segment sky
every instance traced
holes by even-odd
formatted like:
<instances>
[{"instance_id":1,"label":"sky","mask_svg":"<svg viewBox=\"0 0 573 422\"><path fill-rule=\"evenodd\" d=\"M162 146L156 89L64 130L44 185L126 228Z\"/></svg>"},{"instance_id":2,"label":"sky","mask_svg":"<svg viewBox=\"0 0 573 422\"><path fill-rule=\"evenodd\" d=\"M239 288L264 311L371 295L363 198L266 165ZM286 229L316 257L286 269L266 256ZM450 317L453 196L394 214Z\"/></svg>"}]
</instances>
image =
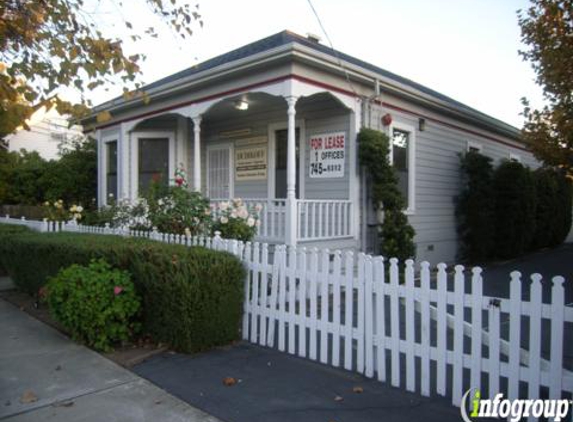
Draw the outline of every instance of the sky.
<instances>
[{"instance_id":1,"label":"sky","mask_svg":"<svg viewBox=\"0 0 573 422\"><path fill-rule=\"evenodd\" d=\"M335 49L343 52L415 81L519 128L523 124L521 98L525 96L535 105L542 104L541 90L534 82L534 75L529 63L523 61L517 51L522 48L516 10L528 7L528 1L524 0L311 0ZM135 45L126 41L127 52L144 52L148 57L142 68L144 82L149 83L228 51L286 29L305 35L309 32L321 36L323 44L329 44L314 15L307 0L276 1L272 0L197 0L204 26L194 25L194 35L186 41L176 38L170 31L161 29L161 23L149 18L149 14L141 0L123 0L129 12L123 12L122 19L127 19L135 25L156 25L160 34L159 38ZM121 27L110 18L117 17L117 9L100 6L95 12L99 21L108 23L107 29L112 35L124 38ZM106 91L99 90L90 97L96 104L112 98L122 92L119 86Z\"/></svg>"}]
</instances>

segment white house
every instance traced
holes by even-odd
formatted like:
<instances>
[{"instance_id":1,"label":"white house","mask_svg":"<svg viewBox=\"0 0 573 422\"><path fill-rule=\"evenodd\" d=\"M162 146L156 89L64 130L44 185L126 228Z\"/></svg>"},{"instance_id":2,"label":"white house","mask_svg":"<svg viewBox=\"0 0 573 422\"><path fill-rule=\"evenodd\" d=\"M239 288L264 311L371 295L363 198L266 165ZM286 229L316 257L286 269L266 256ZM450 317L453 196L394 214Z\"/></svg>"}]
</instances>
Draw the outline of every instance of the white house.
<instances>
[{"instance_id":1,"label":"white house","mask_svg":"<svg viewBox=\"0 0 573 422\"><path fill-rule=\"evenodd\" d=\"M284 31L240 48L148 85L145 89L151 99L150 104L118 98L96 107L96 112L108 110L113 119L98 125L93 118L83 123L96 130L99 148L99 202L104 205L109 192L120 197L136 198L155 172L172 177L175 167L181 162L191 176L191 185L215 201L235 197L264 204L258 240L334 248L372 249L375 219L369 199L367 179L358 165L356 135L362 126L385 131L393 138L392 159L400 175L401 187L408 202L407 214L416 231L417 258L434 262L455 260L458 243L454 211L456 198L460 190L459 154L475 147L496 160L514 159L532 167L539 165L520 140L517 129L414 82L324 46L315 39Z\"/></svg>"},{"instance_id":2,"label":"white house","mask_svg":"<svg viewBox=\"0 0 573 422\"><path fill-rule=\"evenodd\" d=\"M48 111L44 108L40 108L31 117L27 122L30 129L19 128L16 132L5 137L5 142L9 151L19 151L22 149L38 152L41 157L47 160L55 159L59 159L59 146L61 143L79 136L83 136L81 127L76 125L69 127L69 122L67 118L61 115L53 108Z\"/></svg>"}]
</instances>

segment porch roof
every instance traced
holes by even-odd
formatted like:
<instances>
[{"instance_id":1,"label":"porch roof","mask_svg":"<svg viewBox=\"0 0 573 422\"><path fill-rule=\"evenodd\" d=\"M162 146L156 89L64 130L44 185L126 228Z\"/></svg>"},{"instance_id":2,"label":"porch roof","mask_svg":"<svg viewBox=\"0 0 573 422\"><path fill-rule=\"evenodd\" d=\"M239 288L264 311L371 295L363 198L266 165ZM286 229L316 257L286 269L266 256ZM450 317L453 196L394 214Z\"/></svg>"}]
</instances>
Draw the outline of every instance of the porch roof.
<instances>
[{"instance_id":1,"label":"porch roof","mask_svg":"<svg viewBox=\"0 0 573 422\"><path fill-rule=\"evenodd\" d=\"M158 93L164 88L172 86L175 82L193 80L194 76L226 65L230 65L237 61L283 47L299 45L329 56L337 61L342 61L374 74L382 80L392 82L398 86L407 88L413 93L418 92L429 98L438 102L464 116L480 123L497 132L515 139L519 138L519 130L513 126L479 111L460 102L416 82L344 53L287 30L275 34L213 58L199 64L146 85L142 89L151 94ZM95 107L94 111L97 112L112 108L121 108L128 105L126 101L121 96ZM404 91L400 89L393 93L405 95Z\"/></svg>"}]
</instances>

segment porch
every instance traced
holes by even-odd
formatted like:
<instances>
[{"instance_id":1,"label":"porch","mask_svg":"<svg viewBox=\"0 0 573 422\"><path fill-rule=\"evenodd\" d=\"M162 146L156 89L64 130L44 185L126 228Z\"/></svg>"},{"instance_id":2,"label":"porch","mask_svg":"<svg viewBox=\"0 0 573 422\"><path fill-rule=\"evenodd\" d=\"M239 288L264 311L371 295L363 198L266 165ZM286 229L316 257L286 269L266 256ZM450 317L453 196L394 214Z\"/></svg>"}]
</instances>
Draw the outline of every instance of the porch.
<instances>
[{"instance_id":1,"label":"porch","mask_svg":"<svg viewBox=\"0 0 573 422\"><path fill-rule=\"evenodd\" d=\"M251 206L260 203L259 227L255 241L341 248L357 248L359 241L359 186L356 159L356 134L360 124L360 101L353 97L292 79L287 79L269 85L205 100L138 118L98 131L99 147L100 204L104 204L109 194L122 198L136 199L147 187L152 177L160 173L165 183L171 183L176 168L183 168L188 174L190 188L207 196L213 205L238 197Z\"/></svg>"},{"instance_id":2,"label":"porch","mask_svg":"<svg viewBox=\"0 0 573 422\"><path fill-rule=\"evenodd\" d=\"M351 200L320 200L296 199L296 236L297 242L316 242L330 240L351 239L355 236L353 222L353 209ZM242 198L243 202L250 208L260 204L261 208L259 215L260 224L255 240L270 243L286 243L287 212L286 199L268 199ZM212 200L212 209L216 210L222 200Z\"/></svg>"}]
</instances>

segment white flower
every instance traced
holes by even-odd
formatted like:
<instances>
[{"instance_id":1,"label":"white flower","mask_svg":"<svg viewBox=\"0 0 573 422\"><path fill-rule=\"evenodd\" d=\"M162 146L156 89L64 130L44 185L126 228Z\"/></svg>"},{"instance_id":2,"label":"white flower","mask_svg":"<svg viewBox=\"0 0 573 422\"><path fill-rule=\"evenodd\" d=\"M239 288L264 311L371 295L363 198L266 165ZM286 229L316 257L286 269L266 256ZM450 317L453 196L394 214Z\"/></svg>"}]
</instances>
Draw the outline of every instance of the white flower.
<instances>
[{"instance_id":1,"label":"white flower","mask_svg":"<svg viewBox=\"0 0 573 422\"><path fill-rule=\"evenodd\" d=\"M157 202L158 202L158 205L163 206L164 204L164 203L163 199L159 199Z\"/></svg>"},{"instance_id":2,"label":"white flower","mask_svg":"<svg viewBox=\"0 0 573 422\"><path fill-rule=\"evenodd\" d=\"M185 235L188 237L192 236L191 235L191 232L189 228L187 226L184 231Z\"/></svg>"},{"instance_id":3,"label":"white flower","mask_svg":"<svg viewBox=\"0 0 573 422\"><path fill-rule=\"evenodd\" d=\"M79 213L83 212L83 207L80 205L76 207L76 211Z\"/></svg>"},{"instance_id":4,"label":"white flower","mask_svg":"<svg viewBox=\"0 0 573 422\"><path fill-rule=\"evenodd\" d=\"M222 211L224 211L228 209L229 205L230 204L226 201L219 203L219 209Z\"/></svg>"},{"instance_id":5,"label":"white flower","mask_svg":"<svg viewBox=\"0 0 573 422\"><path fill-rule=\"evenodd\" d=\"M237 218L237 212L238 211L234 210L230 213L230 217L234 219Z\"/></svg>"},{"instance_id":6,"label":"white flower","mask_svg":"<svg viewBox=\"0 0 573 422\"><path fill-rule=\"evenodd\" d=\"M76 205L73 205L72 207L71 205L70 212L75 213L76 213L77 209Z\"/></svg>"},{"instance_id":7,"label":"white flower","mask_svg":"<svg viewBox=\"0 0 573 422\"><path fill-rule=\"evenodd\" d=\"M250 217L249 217L246 222L247 226L252 227L255 225L255 221L254 218Z\"/></svg>"},{"instance_id":8,"label":"white flower","mask_svg":"<svg viewBox=\"0 0 573 422\"><path fill-rule=\"evenodd\" d=\"M235 207L239 207L241 206L243 202L241 198L235 198L234 200L233 198L233 202L235 206Z\"/></svg>"},{"instance_id":9,"label":"white flower","mask_svg":"<svg viewBox=\"0 0 573 422\"><path fill-rule=\"evenodd\" d=\"M204 214L208 216L211 215L211 209L207 208L206 208L204 212L206 213Z\"/></svg>"},{"instance_id":10,"label":"white flower","mask_svg":"<svg viewBox=\"0 0 573 422\"><path fill-rule=\"evenodd\" d=\"M255 210L258 214L259 213L261 212L263 208L262 204L258 203L255 206Z\"/></svg>"},{"instance_id":11,"label":"white flower","mask_svg":"<svg viewBox=\"0 0 573 422\"><path fill-rule=\"evenodd\" d=\"M223 224L227 224L228 222L228 218L224 216L223 215L220 219L220 222Z\"/></svg>"},{"instance_id":12,"label":"white flower","mask_svg":"<svg viewBox=\"0 0 573 422\"><path fill-rule=\"evenodd\" d=\"M114 197L113 193L111 193L107 196L110 198L113 198Z\"/></svg>"},{"instance_id":13,"label":"white flower","mask_svg":"<svg viewBox=\"0 0 573 422\"><path fill-rule=\"evenodd\" d=\"M238 216L243 219L247 219L249 217L249 213L246 207L241 207L238 211Z\"/></svg>"},{"instance_id":14,"label":"white flower","mask_svg":"<svg viewBox=\"0 0 573 422\"><path fill-rule=\"evenodd\" d=\"M259 221L258 219L255 224L256 224L257 227L260 227L261 223L260 219Z\"/></svg>"}]
</instances>

